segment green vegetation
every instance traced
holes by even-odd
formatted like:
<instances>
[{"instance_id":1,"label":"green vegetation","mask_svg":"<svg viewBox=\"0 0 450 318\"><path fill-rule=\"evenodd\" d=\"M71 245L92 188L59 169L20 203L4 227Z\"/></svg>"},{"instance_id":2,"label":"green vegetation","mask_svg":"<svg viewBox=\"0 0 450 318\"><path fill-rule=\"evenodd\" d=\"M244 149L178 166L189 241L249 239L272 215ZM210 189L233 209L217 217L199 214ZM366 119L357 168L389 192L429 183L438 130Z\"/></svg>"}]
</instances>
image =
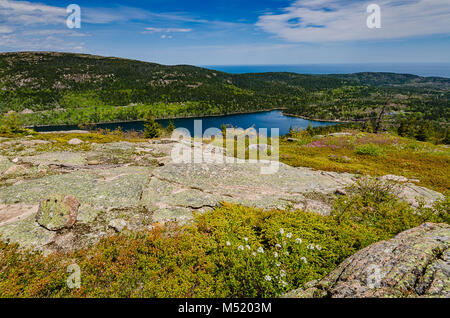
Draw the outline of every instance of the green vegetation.
<instances>
[{"instance_id":1,"label":"green vegetation","mask_svg":"<svg viewBox=\"0 0 450 318\"><path fill-rule=\"evenodd\" d=\"M145 118L144 131L144 137L147 138L157 138L161 136L162 134L162 129L161 125L156 122L153 115L150 111L146 114Z\"/></svg>"},{"instance_id":2,"label":"green vegetation","mask_svg":"<svg viewBox=\"0 0 450 318\"><path fill-rule=\"evenodd\" d=\"M437 146L427 142L422 142L388 133L382 133L374 134L337 126L311 128L310 132L306 131L294 132L290 135L280 139L280 161L289 165L299 167L309 167L320 170L340 172L346 172L377 177L391 174L405 176L406 178L419 180L418 184L444 193L450 191L449 169L450 165L450 150L443 146ZM327 136L314 136L339 131L345 132L349 135Z\"/></svg>"},{"instance_id":3,"label":"green vegetation","mask_svg":"<svg viewBox=\"0 0 450 318\"><path fill-rule=\"evenodd\" d=\"M287 291L302 286L307 282L324 276L350 255L374 242L391 238L398 233L426 222L450 222L448 211L449 201L439 202L432 208L419 207L417 211L395 197L389 184L363 179L359 184L349 190L349 196L337 199L333 213L327 217L298 210L281 211L277 210L267 211L225 204L221 207L201 215L196 215L193 223L185 226L170 224L163 226L155 224L152 231L127 235L123 234L102 239L99 243L86 249L64 254L60 253L43 256L39 252L21 251L16 244L0 243L0 297L268 297L276 297ZM68 266L73 263L78 264L81 270L81 288L69 289L66 284L69 275L66 271Z\"/></svg>"},{"instance_id":4,"label":"green vegetation","mask_svg":"<svg viewBox=\"0 0 450 318\"><path fill-rule=\"evenodd\" d=\"M171 135L176 128L176 127L173 121L169 121L168 125L165 130L168 135Z\"/></svg>"},{"instance_id":5,"label":"green vegetation","mask_svg":"<svg viewBox=\"0 0 450 318\"><path fill-rule=\"evenodd\" d=\"M0 108L3 113L13 110L22 114L24 125L67 124L80 124L117 121L142 120L150 109L156 118L164 118L227 114L279 108L285 108L286 112L314 119L352 121L379 121L395 127L403 117L415 116L418 123L429 120L433 130L443 138L448 135L449 109L448 105L450 80L445 78L425 78L412 75L385 73L365 73L323 76L286 73L229 74L186 65L168 66L116 58L109 58L79 54L30 52L26 53L0 53ZM379 124L376 130L384 130ZM421 129L419 124L414 129ZM422 133L419 138L426 138Z\"/></svg>"}]
</instances>

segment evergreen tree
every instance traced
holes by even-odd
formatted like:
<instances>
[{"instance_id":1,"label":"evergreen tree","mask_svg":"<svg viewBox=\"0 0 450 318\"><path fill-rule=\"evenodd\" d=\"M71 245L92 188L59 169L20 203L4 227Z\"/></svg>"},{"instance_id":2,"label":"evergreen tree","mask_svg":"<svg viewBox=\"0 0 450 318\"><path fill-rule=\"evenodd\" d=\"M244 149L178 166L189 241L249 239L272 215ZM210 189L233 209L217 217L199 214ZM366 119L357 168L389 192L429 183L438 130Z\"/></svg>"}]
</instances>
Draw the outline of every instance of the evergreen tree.
<instances>
[{"instance_id":1,"label":"evergreen tree","mask_svg":"<svg viewBox=\"0 0 450 318\"><path fill-rule=\"evenodd\" d=\"M295 131L292 126L290 126L289 131L289 137L292 137L294 135Z\"/></svg>"},{"instance_id":2,"label":"evergreen tree","mask_svg":"<svg viewBox=\"0 0 450 318\"><path fill-rule=\"evenodd\" d=\"M363 131L365 132L372 133L373 131L373 127L371 122L369 121L371 120L368 120L364 122L363 127Z\"/></svg>"},{"instance_id":3,"label":"evergreen tree","mask_svg":"<svg viewBox=\"0 0 450 318\"><path fill-rule=\"evenodd\" d=\"M431 127L429 122L423 122L419 127L416 133L415 138L420 141L427 141L430 137L430 133Z\"/></svg>"},{"instance_id":4,"label":"evergreen tree","mask_svg":"<svg viewBox=\"0 0 450 318\"><path fill-rule=\"evenodd\" d=\"M147 138L156 138L160 137L162 133L162 129L161 125L156 122L155 122L153 114L149 111L148 111L144 118L145 122L144 127L144 137Z\"/></svg>"},{"instance_id":5,"label":"evergreen tree","mask_svg":"<svg viewBox=\"0 0 450 318\"><path fill-rule=\"evenodd\" d=\"M222 134L225 139L226 135L227 128L225 124L222 124L221 126Z\"/></svg>"},{"instance_id":6,"label":"evergreen tree","mask_svg":"<svg viewBox=\"0 0 450 318\"><path fill-rule=\"evenodd\" d=\"M408 133L408 127L407 123L405 119L401 119L400 124L397 130L398 135L402 137L405 137Z\"/></svg>"},{"instance_id":7,"label":"evergreen tree","mask_svg":"<svg viewBox=\"0 0 450 318\"><path fill-rule=\"evenodd\" d=\"M166 130L167 134L171 135L176 128L175 123L174 125L173 121L169 121L168 125L165 130Z\"/></svg>"},{"instance_id":8,"label":"evergreen tree","mask_svg":"<svg viewBox=\"0 0 450 318\"><path fill-rule=\"evenodd\" d=\"M310 122L306 130L309 135L312 136L314 132L313 133L313 129L311 124Z\"/></svg>"}]
</instances>

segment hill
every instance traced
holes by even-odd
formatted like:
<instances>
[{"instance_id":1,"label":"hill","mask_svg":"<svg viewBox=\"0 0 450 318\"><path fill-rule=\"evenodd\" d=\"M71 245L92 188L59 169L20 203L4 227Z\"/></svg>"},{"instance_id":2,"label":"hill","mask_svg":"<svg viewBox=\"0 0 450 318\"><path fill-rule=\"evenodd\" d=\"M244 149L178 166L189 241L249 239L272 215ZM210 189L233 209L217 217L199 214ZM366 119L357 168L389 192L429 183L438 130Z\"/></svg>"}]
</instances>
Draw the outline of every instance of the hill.
<instances>
[{"instance_id":1,"label":"hill","mask_svg":"<svg viewBox=\"0 0 450 318\"><path fill-rule=\"evenodd\" d=\"M450 80L441 78L425 78L409 75L386 73L366 73L324 76L280 72L274 73L231 74L188 65L169 66L127 59L80 54L47 52L0 53L0 109L3 114L11 110L23 113L22 120L27 125L58 124L73 124L142 119L149 108L159 118L225 114L281 108L287 109L287 113L325 120L366 120L374 117L389 103L391 113L418 113L425 118L448 122L448 88Z\"/></svg>"}]
</instances>

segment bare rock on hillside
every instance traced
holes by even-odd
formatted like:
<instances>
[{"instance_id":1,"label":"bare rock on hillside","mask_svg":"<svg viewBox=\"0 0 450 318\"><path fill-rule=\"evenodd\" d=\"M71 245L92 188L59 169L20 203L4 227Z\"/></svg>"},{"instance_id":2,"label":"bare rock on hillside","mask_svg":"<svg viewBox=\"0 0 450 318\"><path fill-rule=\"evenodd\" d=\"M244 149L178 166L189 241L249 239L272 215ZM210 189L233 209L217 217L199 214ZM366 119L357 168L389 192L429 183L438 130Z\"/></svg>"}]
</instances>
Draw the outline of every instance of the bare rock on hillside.
<instances>
[{"instance_id":1,"label":"bare rock on hillside","mask_svg":"<svg viewBox=\"0 0 450 318\"><path fill-rule=\"evenodd\" d=\"M78 209L80 205L77 199L71 196L58 194L54 195L51 195L41 200L36 218L37 223L48 230L53 231L57 231L66 228L71 228L77 220L78 214Z\"/></svg>"},{"instance_id":2,"label":"bare rock on hillside","mask_svg":"<svg viewBox=\"0 0 450 318\"><path fill-rule=\"evenodd\" d=\"M285 297L304 298L316 297L321 298L330 297L335 298L376 297L450 297L450 226L446 224L438 224L428 223L402 233L388 241L379 242L364 249L347 259L327 276L320 281L307 284L306 289L300 289L288 293Z\"/></svg>"}]
</instances>

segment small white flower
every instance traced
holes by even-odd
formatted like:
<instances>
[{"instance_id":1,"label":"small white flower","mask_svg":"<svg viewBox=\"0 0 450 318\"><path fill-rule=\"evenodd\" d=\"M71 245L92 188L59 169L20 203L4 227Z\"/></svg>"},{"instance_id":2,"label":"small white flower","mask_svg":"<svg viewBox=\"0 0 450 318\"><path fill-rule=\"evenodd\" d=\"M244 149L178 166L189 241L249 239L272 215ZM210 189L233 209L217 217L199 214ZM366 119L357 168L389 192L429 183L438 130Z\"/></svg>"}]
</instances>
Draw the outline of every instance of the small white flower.
<instances>
[{"instance_id":1,"label":"small white flower","mask_svg":"<svg viewBox=\"0 0 450 318\"><path fill-rule=\"evenodd\" d=\"M277 252L274 252L275 259L276 258L279 256Z\"/></svg>"},{"instance_id":2,"label":"small white flower","mask_svg":"<svg viewBox=\"0 0 450 318\"><path fill-rule=\"evenodd\" d=\"M238 248L238 250L244 251L242 250L244 250L244 246L240 245Z\"/></svg>"},{"instance_id":3,"label":"small white flower","mask_svg":"<svg viewBox=\"0 0 450 318\"><path fill-rule=\"evenodd\" d=\"M320 245L316 245L316 249L320 251L322 248Z\"/></svg>"},{"instance_id":4,"label":"small white flower","mask_svg":"<svg viewBox=\"0 0 450 318\"><path fill-rule=\"evenodd\" d=\"M266 282L267 281L271 281L272 280L271 276L267 275L265 277Z\"/></svg>"},{"instance_id":5,"label":"small white flower","mask_svg":"<svg viewBox=\"0 0 450 318\"><path fill-rule=\"evenodd\" d=\"M274 245L278 248L279 248L283 247L279 244Z\"/></svg>"},{"instance_id":6,"label":"small white flower","mask_svg":"<svg viewBox=\"0 0 450 318\"><path fill-rule=\"evenodd\" d=\"M298 244L302 244L302 239L298 238L296 240L297 245Z\"/></svg>"},{"instance_id":7,"label":"small white flower","mask_svg":"<svg viewBox=\"0 0 450 318\"><path fill-rule=\"evenodd\" d=\"M302 257L301 259L306 265L307 261L305 257Z\"/></svg>"},{"instance_id":8,"label":"small white flower","mask_svg":"<svg viewBox=\"0 0 450 318\"><path fill-rule=\"evenodd\" d=\"M280 234L283 235L284 234L284 230L282 227L280 230Z\"/></svg>"},{"instance_id":9,"label":"small white flower","mask_svg":"<svg viewBox=\"0 0 450 318\"><path fill-rule=\"evenodd\" d=\"M276 263L276 266L279 267L282 265L280 263Z\"/></svg>"},{"instance_id":10,"label":"small white flower","mask_svg":"<svg viewBox=\"0 0 450 318\"><path fill-rule=\"evenodd\" d=\"M264 253L264 249L261 247L259 247L257 251L257 252L262 253Z\"/></svg>"},{"instance_id":11,"label":"small white flower","mask_svg":"<svg viewBox=\"0 0 450 318\"><path fill-rule=\"evenodd\" d=\"M231 244L228 240L226 243L227 246L231 246Z\"/></svg>"},{"instance_id":12,"label":"small white flower","mask_svg":"<svg viewBox=\"0 0 450 318\"><path fill-rule=\"evenodd\" d=\"M283 270L280 271L280 276L283 277L287 276L286 275L286 272Z\"/></svg>"},{"instance_id":13,"label":"small white flower","mask_svg":"<svg viewBox=\"0 0 450 318\"><path fill-rule=\"evenodd\" d=\"M248 238L246 236L244 239L245 242L248 242Z\"/></svg>"},{"instance_id":14,"label":"small white flower","mask_svg":"<svg viewBox=\"0 0 450 318\"><path fill-rule=\"evenodd\" d=\"M285 255L289 256L289 252L287 251L286 250Z\"/></svg>"},{"instance_id":15,"label":"small white flower","mask_svg":"<svg viewBox=\"0 0 450 318\"><path fill-rule=\"evenodd\" d=\"M251 250L251 247L248 245L246 245L246 248L249 250Z\"/></svg>"},{"instance_id":16,"label":"small white flower","mask_svg":"<svg viewBox=\"0 0 450 318\"><path fill-rule=\"evenodd\" d=\"M292 237L292 233L287 233L286 237L289 238L291 238Z\"/></svg>"},{"instance_id":17,"label":"small white flower","mask_svg":"<svg viewBox=\"0 0 450 318\"><path fill-rule=\"evenodd\" d=\"M256 252L253 252L252 255L255 256L257 255Z\"/></svg>"},{"instance_id":18,"label":"small white flower","mask_svg":"<svg viewBox=\"0 0 450 318\"><path fill-rule=\"evenodd\" d=\"M283 287L287 287L288 285L288 283L284 281L280 281L280 283Z\"/></svg>"},{"instance_id":19,"label":"small white flower","mask_svg":"<svg viewBox=\"0 0 450 318\"><path fill-rule=\"evenodd\" d=\"M312 244L310 244L306 247L309 249L313 250L314 249L314 245Z\"/></svg>"}]
</instances>

